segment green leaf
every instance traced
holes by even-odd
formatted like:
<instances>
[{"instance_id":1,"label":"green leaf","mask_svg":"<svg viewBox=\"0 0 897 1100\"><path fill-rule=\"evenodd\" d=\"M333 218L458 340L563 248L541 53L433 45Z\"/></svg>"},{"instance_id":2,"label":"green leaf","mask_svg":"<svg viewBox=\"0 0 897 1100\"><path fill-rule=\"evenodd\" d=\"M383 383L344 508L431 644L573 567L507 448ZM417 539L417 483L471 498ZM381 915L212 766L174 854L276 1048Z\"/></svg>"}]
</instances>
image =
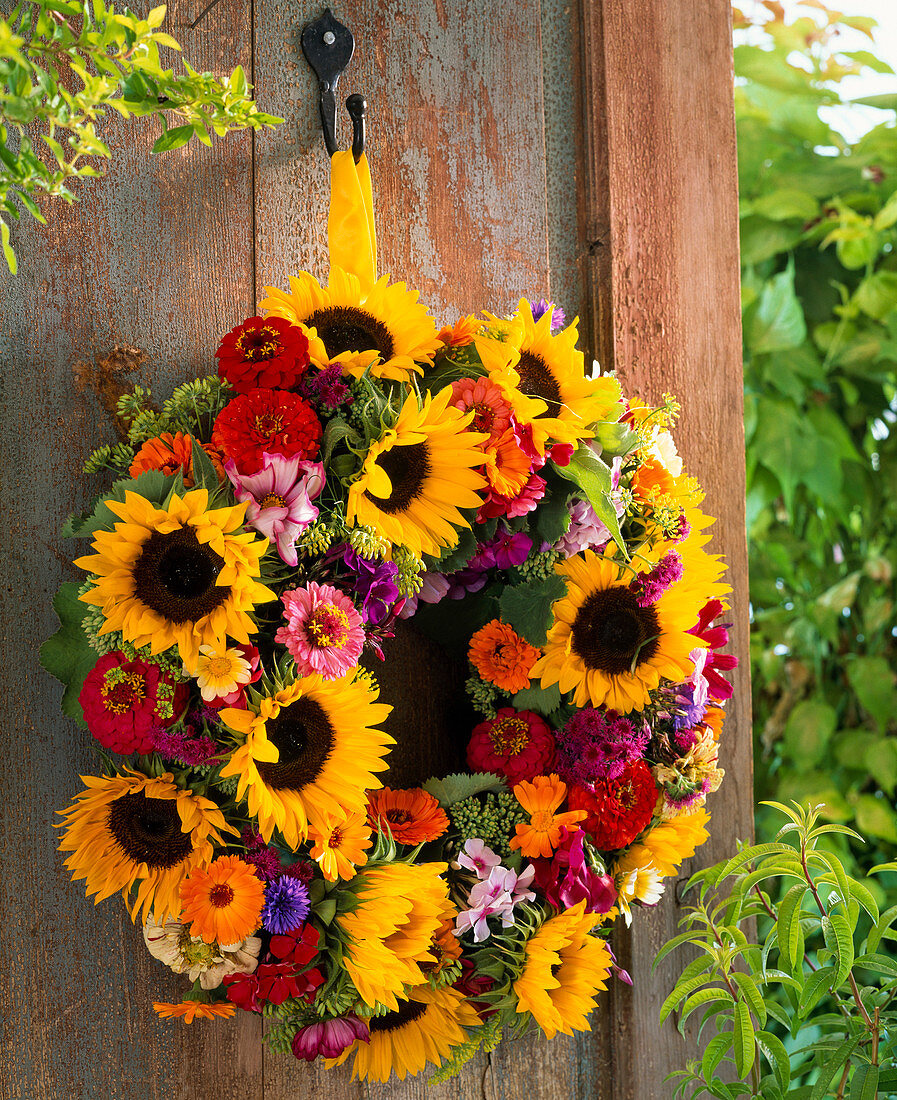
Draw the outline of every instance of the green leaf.
<instances>
[{"instance_id":1,"label":"green leaf","mask_svg":"<svg viewBox=\"0 0 897 1100\"><path fill-rule=\"evenodd\" d=\"M889 724L897 712L897 689L895 689L895 673L884 658L872 656L860 656L847 665L848 679L862 706L871 716L882 733L887 732Z\"/></svg>"},{"instance_id":2,"label":"green leaf","mask_svg":"<svg viewBox=\"0 0 897 1100\"><path fill-rule=\"evenodd\" d=\"M194 134L194 128L192 124L188 124L169 129L157 139L152 149L153 154L176 149L186 144Z\"/></svg>"},{"instance_id":3,"label":"green leaf","mask_svg":"<svg viewBox=\"0 0 897 1100\"><path fill-rule=\"evenodd\" d=\"M893 311L897 309L897 273L889 271L879 271L865 278L860 284L855 294L854 300L861 310L875 320L882 321Z\"/></svg>"},{"instance_id":4,"label":"green leaf","mask_svg":"<svg viewBox=\"0 0 897 1100\"><path fill-rule=\"evenodd\" d=\"M806 339L807 331L803 311L794 289L794 268L792 262L787 269L767 281L762 290L756 307L747 323L745 337L748 348L754 355L797 347Z\"/></svg>"},{"instance_id":5,"label":"green leaf","mask_svg":"<svg viewBox=\"0 0 897 1100\"><path fill-rule=\"evenodd\" d=\"M833 984L837 988L846 980L853 964L855 955L852 928L846 917L839 913L833 913L821 919L821 925L826 946L834 955L836 962L836 972Z\"/></svg>"},{"instance_id":6,"label":"green leaf","mask_svg":"<svg viewBox=\"0 0 897 1100\"><path fill-rule=\"evenodd\" d=\"M136 479L123 479L114 483L111 491L104 496L91 514L79 520L69 519L63 530L64 537L74 537L79 538L90 537L101 529L111 530L121 520L108 506L107 501L124 502L126 493L131 490L154 504L161 505L175 486L183 487L183 479L179 476L167 476L157 469L142 472Z\"/></svg>"},{"instance_id":7,"label":"green leaf","mask_svg":"<svg viewBox=\"0 0 897 1100\"><path fill-rule=\"evenodd\" d=\"M835 966L825 966L820 968L808 977L801 993L798 1008L798 1015L805 1018L823 995L830 991L835 974Z\"/></svg>"},{"instance_id":8,"label":"green leaf","mask_svg":"<svg viewBox=\"0 0 897 1100\"><path fill-rule=\"evenodd\" d=\"M843 1070L844 1066L862 1039L862 1035L858 1035L852 1038L845 1039L836 1049L831 1058L826 1060L820 1069L818 1077L810 1094L810 1100L824 1100L834 1077Z\"/></svg>"},{"instance_id":9,"label":"green leaf","mask_svg":"<svg viewBox=\"0 0 897 1100\"><path fill-rule=\"evenodd\" d=\"M754 1027L747 1004L743 1001L739 1001L736 1005L733 1031L734 1043L734 1056L736 1071L742 1079L747 1077L754 1062L756 1052Z\"/></svg>"},{"instance_id":10,"label":"green leaf","mask_svg":"<svg viewBox=\"0 0 897 1100\"><path fill-rule=\"evenodd\" d=\"M864 794L856 797L854 804L857 824L863 833L886 841L893 844L897 844L897 815L889 802L870 794Z\"/></svg>"},{"instance_id":11,"label":"green leaf","mask_svg":"<svg viewBox=\"0 0 897 1100\"><path fill-rule=\"evenodd\" d=\"M770 192L755 200L752 205L753 213L777 221L792 219L798 219L805 222L817 217L819 210L819 201L806 191L787 188L782 188Z\"/></svg>"},{"instance_id":12,"label":"green leaf","mask_svg":"<svg viewBox=\"0 0 897 1100\"><path fill-rule=\"evenodd\" d=\"M620 529L617 515L611 499L612 485L612 473L610 468L585 445L580 445L574 453L568 465L562 466L552 463L551 468L562 477L573 482L581 488L596 513L608 529L628 562L629 556Z\"/></svg>"},{"instance_id":13,"label":"green leaf","mask_svg":"<svg viewBox=\"0 0 897 1100\"><path fill-rule=\"evenodd\" d=\"M191 470L196 488L205 488L211 493L218 489L219 483L217 472L212 461L203 448L199 440L191 436Z\"/></svg>"},{"instance_id":14,"label":"green leaf","mask_svg":"<svg viewBox=\"0 0 897 1100\"><path fill-rule=\"evenodd\" d=\"M874 1100L878 1096L879 1074L879 1065L864 1064L856 1067L850 1086L848 1100Z\"/></svg>"},{"instance_id":15,"label":"green leaf","mask_svg":"<svg viewBox=\"0 0 897 1100\"><path fill-rule=\"evenodd\" d=\"M764 1030L759 1030L755 1036L758 1047L766 1060L772 1068L778 1084L783 1091L787 1090L791 1080L791 1069L789 1055L783 1043L776 1035Z\"/></svg>"},{"instance_id":16,"label":"green leaf","mask_svg":"<svg viewBox=\"0 0 897 1100\"><path fill-rule=\"evenodd\" d=\"M10 242L10 230L9 226L5 220L0 217L0 237L2 237L2 246L6 263L11 274L15 275L17 271L17 261L15 253Z\"/></svg>"},{"instance_id":17,"label":"green leaf","mask_svg":"<svg viewBox=\"0 0 897 1100\"><path fill-rule=\"evenodd\" d=\"M82 726L86 726L78 698L86 676L94 668L99 655L89 646L81 626L88 605L78 599L80 584L76 582L63 582L52 602L60 623L60 629L44 642L40 649L40 662L45 669L65 685L61 706L64 713Z\"/></svg>"},{"instance_id":18,"label":"green leaf","mask_svg":"<svg viewBox=\"0 0 897 1100\"><path fill-rule=\"evenodd\" d=\"M897 978L897 959L878 953L872 953L859 956L855 959L854 967L872 970L889 980Z\"/></svg>"},{"instance_id":19,"label":"green leaf","mask_svg":"<svg viewBox=\"0 0 897 1100\"><path fill-rule=\"evenodd\" d=\"M810 699L799 703L790 713L783 736L783 741L786 753L799 769L808 770L821 762L826 755L829 742L837 724L837 715L833 708L822 702Z\"/></svg>"},{"instance_id":20,"label":"green leaf","mask_svg":"<svg viewBox=\"0 0 897 1100\"><path fill-rule=\"evenodd\" d=\"M539 504L535 514L535 533L551 546L555 544L569 530L570 520L570 512L568 506L570 491L569 484L565 482L551 484L555 479L550 479L548 492Z\"/></svg>"},{"instance_id":21,"label":"green leaf","mask_svg":"<svg viewBox=\"0 0 897 1100\"><path fill-rule=\"evenodd\" d=\"M678 1028L684 1035L684 1027L687 1020L694 1011L701 1007L712 1003L718 1005L717 1011L722 1011L724 1006L731 1011L732 999L727 990L718 988L700 990L688 997L679 1009L679 1021Z\"/></svg>"},{"instance_id":22,"label":"green leaf","mask_svg":"<svg viewBox=\"0 0 897 1100\"><path fill-rule=\"evenodd\" d=\"M567 586L563 576L555 574L541 581L535 581L520 585L506 587L501 595L499 603L502 619L511 625L514 630L532 645L540 647L545 644L548 630L553 622L552 605L566 594Z\"/></svg>"},{"instance_id":23,"label":"green leaf","mask_svg":"<svg viewBox=\"0 0 897 1100\"><path fill-rule=\"evenodd\" d=\"M544 689L535 684L518 692L512 697L511 703L518 710L530 710L542 715L547 716L557 709L561 701L561 693L556 683Z\"/></svg>"},{"instance_id":24,"label":"green leaf","mask_svg":"<svg viewBox=\"0 0 897 1100\"><path fill-rule=\"evenodd\" d=\"M701 1068L705 1080L710 1080L732 1045L734 1037L731 1032L726 1031L713 1036L709 1041L702 1057Z\"/></svg>"},{"instance_id":25,"label":"green leaf","mask_svg":"<svg viewBox=\"0 0 897 1100\"><path fill-rule=\"evenodd\" d=\"M873 224L876 229L880 230L890 228L897 223L897 190L890 197L874 219Z\"/></svg>"},{"instance_id":26,"label":"green leaf","mask_svg":"<svg viewBox=\"0 0 897 1100\"><path fill-rule=\"evenodd\" d=\"M897 93L886 93L853 99L851 102L862 105L874 107L885 110L897 111Z\"/></svg>"},{"instance_id":27,"label":"green leaf","mask_svg":"<svg viewBox=\"0 0 897 1100\"><path fill-rule=\"evenodd\" d=\"M801 905L809 887L802 883L791 887L780 904L778 909L777 930L779 949L784 965L790 969L794 969L799 961L798 951L801 935L800 925Z\"/></svg>"},{"instance_id":28,"label":"green leaf","mask_svg":"<svg viewBox=\"0 0 897 1100\"><path fill-rule=\"evenodd\" d=\"M489 773L466 774L456 773L443 777L432 777L422 784L423 789L437 799L443 808L479 793L508 789L503 778Z\"/></svg>"},{"instance_id":29,"label":"green leaf","mask_svg":"<svg viewBox=\"0 0 897 1100\"><path fill-rule=\"evenodd\" d=\"M598 422L593 428L594 441L600 445L602 456L618 457L624 457L636 450L639 445L639 438L629 425L623 422L606 422Z\"/></svg>"},{"instance_id":30,"label":"green leaf","mask_svg":"<svg viewBox=\"0 0 897 1100\"><path fill-rule=\"evenodd\" d=\"M678 1008L680 1004L706 984L708 980L707 975L699 975L686 980L680 979L672 991L663 1002L660 1012L660 1023L664 1022L668 1015L674 1010ZM721 988L716 991L721 995L725 993Z\"/></svg>"},{"instance_id":31,"label":"green leaf","mask_svg":"<svg viewBox=\"0 0 897 1100\"><path fill-rule=\"evenodd\" d=\"M733 971L731 976L737 985L745 1001L754 1015L756 1016L761 1027L765 1025L767 1017L767 1013L763 998L759 991L753 978L748 974L738 971Z\"/></svg>"}]
</instances>

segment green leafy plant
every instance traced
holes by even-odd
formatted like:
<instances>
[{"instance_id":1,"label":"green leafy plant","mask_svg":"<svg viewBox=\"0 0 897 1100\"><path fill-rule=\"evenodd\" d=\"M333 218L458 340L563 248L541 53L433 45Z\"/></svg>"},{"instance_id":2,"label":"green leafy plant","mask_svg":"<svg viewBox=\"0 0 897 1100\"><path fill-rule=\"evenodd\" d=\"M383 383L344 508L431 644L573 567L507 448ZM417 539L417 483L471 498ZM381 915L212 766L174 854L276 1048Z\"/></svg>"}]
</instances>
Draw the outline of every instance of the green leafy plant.
<instances>
[{"instance_id":1,"label":"green leafy plant","mask_svg":"<svg viewBox=\"0 0 897 1100\"><path fill-rule=\"evenodd\" d=\"M840 135L831 112L845 109L840 81L863 68L892 71L868 50L844 51L842 31L872 35L874 20L830 12L821 3L789 8L796 16L788 22L779 3L765 3L766 23L752 24L736 11L736 27L745 30L735 52L741 215L750 588L753 612L751 652L757 739L755 758L758 797L824 803L827 819L852 824L871 839L863 849L846 833L833 839L842 860L855 871L893 857L897 846L897 696L894 579L897 569L897 177L896 96L877 100L883 122L853 144ZM758 813L758 835L768 836L767 810Z\"/></svg>"},{"instance_id":2,"label":"green leafy plant","mask_svg":"<svg viewBox=\"0 0 897 1100\"><path fill-rule=\"evenodd\" d=\"M701 1057L670 1076L677 1081L675 1096L809 1100L865 1100L897 1093L897 962L887 944L896 940L897 904L881 911L867 883L849 875L829 844L832 837L863 838L837 823L819 824L819 807L792 809L773 801L766 805L788 819L771 842L744 848L735 857L693 875L685 890L698 889L698 902L688 908L681 922L687 929L662 948L656 962L686 943L700 952L683 970L661 1010L661 1021L675 1013L680 1030L699 1011L701 1032L709 1025L713 1033ZM893 870L893 864L872 870Z\"/></svg>"},{"instance_id":3,"label":"green leafy plant","mask_svg":"<svg viewBox=\"0 0 897 1100\"><path fill-rule=\"evenodd\" d=\"M275 125L282 120L258 111L250 96L251 87L239 66L226 81L195 71L184 61L181 73L163 67L159 47L181 50L176 40L159 29L165 17L165 6L156 7L142 20L125 8L120 13L100 0L20 0L7 18L0 19L0 230L4 254L11 272L16 272L16 258L10 242L10 219L20 218L19 204L39 221L45 220L36 199L41 193L75 201L70 185L74 179L101 174L91 159L111 157L109 146L96 133L96 126L110 111L125 117L158 115L164 130L154 146L154 153L179 148L194 137L209 146L212 132L222 135L231 130Z\"/></svg>"}]
</instances>

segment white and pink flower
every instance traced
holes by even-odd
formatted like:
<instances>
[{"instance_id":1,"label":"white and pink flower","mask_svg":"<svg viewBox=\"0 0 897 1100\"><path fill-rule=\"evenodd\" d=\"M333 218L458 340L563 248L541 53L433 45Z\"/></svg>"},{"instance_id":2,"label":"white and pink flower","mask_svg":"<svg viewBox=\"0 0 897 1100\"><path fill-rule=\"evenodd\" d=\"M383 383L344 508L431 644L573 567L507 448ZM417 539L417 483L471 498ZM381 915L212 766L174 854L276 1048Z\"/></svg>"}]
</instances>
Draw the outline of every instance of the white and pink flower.
<instances>
[{"instance_id":1,"label":"white and pink flower","mask_svg":"<svg viewBox=\"0 0 897 1100\"><path fill-rule=\"evenodd\" d=\"M318 673L328 680L340 677L357 665L365 640L365 630L361 616L348 596L333 587L310 582L307 587L287 591L282 596L287 624L276 631L275 640L285 645L292 656L301 675Z\"/></svg>"},{"instance_id":2,"label":"white and pink flower","mask_svg":"<svg viewBox=\"0 0 897 1100\"><path fill-rule=\"evenodd\" d=\"M275 543L281 559L292 567L299 564L294 542L310 524L318 518L319 510L312 502L321 492L326 481L323 464L301 459L298 455L291 458L264 452L262 469L251 475L240 474L232 459L225 463L225 472L233 485L237 502L247 502L246 523Z\"/></svg>"}]
</instances>

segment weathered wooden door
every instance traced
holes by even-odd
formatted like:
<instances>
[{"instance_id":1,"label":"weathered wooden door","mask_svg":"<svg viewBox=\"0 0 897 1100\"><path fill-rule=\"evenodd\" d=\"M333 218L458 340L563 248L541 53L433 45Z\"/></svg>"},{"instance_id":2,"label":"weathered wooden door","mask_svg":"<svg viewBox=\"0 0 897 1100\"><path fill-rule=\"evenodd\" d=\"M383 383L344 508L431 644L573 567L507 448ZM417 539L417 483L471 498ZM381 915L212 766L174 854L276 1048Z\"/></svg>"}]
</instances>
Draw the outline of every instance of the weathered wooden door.
<instances>
[{"instance_id":1,"label":"weathered wooden door","mask_svg":"<svg viewBox=\"0 0 897 1100\"><path fill-rule=\"evenodd\" d=\"M66 805L92 762L89 744L58 712L58 687L37 665L37 646L54 628L50 600L60 580L74 577L71 548L54 537L63 518L95 491L78 473L82 459L113 433L105 408L123 384L148 380L164 395L174 383L212 369L217 337L253 311L262 289L302 267L325 276L326 164L318 126L314 80L298 53L298 28L321 10L312 0L222 0L191 30L203 0L173 0L167 22L194 64L221 72L240 62L252 75L260 105L288 121L269 135L241 135L151 158L152 128L124 123L110 127L116 154L108 176L85 188L79 207L48 206L49 226L23 225L17 239L22 274L6 283L2 333L4 606L2 824L3 852L0 997L7 1033L0 1057L0 1096L15 1100L295 1100L309 1096L656 1099L671 1094L662 1077L692 1052L669 1025L659 1032L656 1018L670 970L649 974L655 948L676 928L675 890L614 946L637 982L632 992L618 983L594 1018L591 1036L510 1044L472 1063L459 1081L428 1091L423 1079L366 1088L283 1056L262 1056L259 1021L250 1017L188 1028L156 1020L149 1001L178 999L178 980L150 958L121 906L112 900L95 909L69 881L54 848L53 810ZM679 394L685 407L678 438L688 466L707 488L707 509L720 516L714 549L727 555L732 572L735 651L747 661L736 194L728 0L429 0L340 0L335 14L352 28L359 46L344 87L368 96L382 269L408 281L443 319L474 309L510 310L520 295L549 296L582 319L586 346L619 371L626 392ZM399 640L388 687L393 701L404 691L396 732L413 729L415 746L397 749L400 778L421 779L454 753L442 714L451 683L419 686L435 656ZM726 729L724 789L713 799L714 839L699 854L704 862L720 857L751 830L750 699L744 665ZM115 344L143 350L147 359L133 374L134 356L107 357Z\"/></svg>"}]
</instances>

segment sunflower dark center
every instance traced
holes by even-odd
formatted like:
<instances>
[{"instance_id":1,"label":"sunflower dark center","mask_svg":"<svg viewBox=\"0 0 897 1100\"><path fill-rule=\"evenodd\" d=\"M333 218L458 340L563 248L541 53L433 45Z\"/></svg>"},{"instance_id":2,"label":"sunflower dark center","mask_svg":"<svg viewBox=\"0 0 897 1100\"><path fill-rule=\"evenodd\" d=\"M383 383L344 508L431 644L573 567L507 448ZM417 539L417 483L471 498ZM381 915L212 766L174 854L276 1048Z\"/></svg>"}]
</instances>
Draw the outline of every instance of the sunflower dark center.
<instances>
[{"instance_id":1,"label":"sunflower dark center","mask_svg":"<svg viewBox=\"0 0 897 1100\"><path fill-rule=\"evenodd\" d=\"M165 619L173 623L196 622L222 604L231 592L229 586L217 586L215 582L225 561L209 547L199 542L192 527L187 526L169 533L153 532L145 544L134 568L134 595L146 605Z\"/></svg>"},{"instance_id":2,"label":"sunflower dark center","mask_svg":"<svg viewBox=\"0 0 897 1100\"><path fill-rule=\"evenodd\" d=\"M141 791L124 795L113 802L109 809L108 827L119 846L132 861L145 864L153 868L170 868L183 861L193 851L190 835L183 832L175 800L149 798Z\"/></svg>"},{"instance_id":3,"label":"sunflower dark center","mask_svg":"<svg viewBox=\"0 0 897 1100\"><path fill-rule=\"evenodd\" d=\"M366 490L364 495L382 511L388 514L402 513L421 494L431 469L429 450L426 442L401 446L395 446L379 455L377 462L389 477L392 488L389 497L384 499L378 498Z\"/></svg>"},{"instance_id":4,"label":"sunflower dark center","mask_svg":"<svg viewBox=\"0 0 897 1100\"><path fill-rule=\"evenodd\" d=\"M368 1022L371 1031L393 1031L422 1016L427 1010L428 1005L415 1001L407 1001L396 1011L390 1012L382 1016L370 1018Z\"/></svg>"},{"instance_id":5,"label":"sunflower dark center","mask_svg":"<svg viewBox=\"0 0 897 1100\"><path fill-rule=\"evenodd\" d=\"M563 403L560 387L545 361L540 357L528 351L523 351L515 368L521 379L518 389L524 394L540 398L548 404L548 410L544 415L555 416Z\"/></svg>"},{"instance_id":6,"label":"sunflower dark center","mask_svg":"<svg viewBox=\"0 0 897 1100\"><path fill-rule=\"evenodd\" d=\"M615 586L590 595L578 610L572 629L572 646L588 669L599 670L611 676L629 672L654 656L658 652L660 627L654 606L640 607L636 595L624 586Z\"/></svg>"},{"instance_id":7,"label":"sunflower dark center","mask_svg":"<svg viewBox=\"0 0 897 1100\"><path fill-rule=\"evenodd\" d=\"M258 769L264 782L275 790L300 790L317 779L334 747L334 730L324 709L314 700L303 697L287 707L283 708L275 719L267 723L267 736L277 747L280 755L277 763L258 763Z\"/></svg>"},{"instance_id":8,"label":"sunflower dark center","mask_svg":"<svg viewBox=\"0 0 897 1100\"><path fill-rule=\"evenodd\" d=\"M303 322L308 328L314 327L330 358L334 358L344 352L358 352L376 349L380 360L387 361L394 356L394 342L387 327L370 314L356 307L329 307L316 311Z\"/></svg>"}]
</instances>

